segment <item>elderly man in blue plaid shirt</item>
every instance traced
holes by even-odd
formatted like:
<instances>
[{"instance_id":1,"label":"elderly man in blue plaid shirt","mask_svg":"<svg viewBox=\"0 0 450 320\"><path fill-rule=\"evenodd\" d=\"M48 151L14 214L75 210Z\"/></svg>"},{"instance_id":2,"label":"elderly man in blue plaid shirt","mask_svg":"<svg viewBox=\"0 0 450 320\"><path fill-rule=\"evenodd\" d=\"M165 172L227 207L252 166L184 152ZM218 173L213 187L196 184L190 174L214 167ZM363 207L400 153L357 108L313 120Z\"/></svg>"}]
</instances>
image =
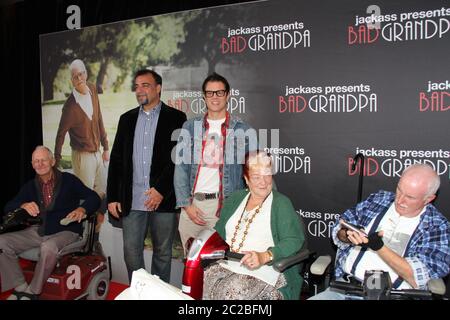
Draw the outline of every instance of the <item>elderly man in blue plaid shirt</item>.
<instances>
[{"instance_id":1,"label":"elderly man in blue plaid shirt","mask_svg":"<svg viewBox=\"0 0 450 320\"><path fill-rule=\"evenodd\" d=\"M450 263L450 225L448 221L431 203L435 198L440 185L440 178L431 166L423 164L415 164L405 169L397 186L396 193L382 191L372 194L364 201L343 213L340 218L363 229L367 235L342 227L338 222L333 230L333 239L338 248L335 266L335 277L339 279L351 274L356 280L362 281L366 270L383 270L389 272L394 288L403 289L414 288L425 289L429 280L444 277L449 273ZM341 293L329 288L323 292L311 298L316 300L343 299L350 298Z\"/></svg>"}]
</instances>

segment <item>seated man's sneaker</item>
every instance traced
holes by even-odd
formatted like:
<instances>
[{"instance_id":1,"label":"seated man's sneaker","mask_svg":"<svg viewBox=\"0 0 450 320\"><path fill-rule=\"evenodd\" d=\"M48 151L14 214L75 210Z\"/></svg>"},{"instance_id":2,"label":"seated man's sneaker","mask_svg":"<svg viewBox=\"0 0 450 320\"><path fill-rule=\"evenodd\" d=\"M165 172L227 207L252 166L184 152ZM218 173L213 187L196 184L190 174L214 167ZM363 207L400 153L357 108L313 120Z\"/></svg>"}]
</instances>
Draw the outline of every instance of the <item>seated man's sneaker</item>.
<instances>
[{"instance_id":1,"label":"seated man's sneaker","mask_svg":"<svg viewBox=\"0 0 450 320\"><path fill-rule=\"evenodd\" d=\"M7 299L8 300L19 300L21 297L23 292L25 292L28 286L29 285L25 282L20 285L16 287L15 288L12 293Z\"/></svg>"}]
</instances>

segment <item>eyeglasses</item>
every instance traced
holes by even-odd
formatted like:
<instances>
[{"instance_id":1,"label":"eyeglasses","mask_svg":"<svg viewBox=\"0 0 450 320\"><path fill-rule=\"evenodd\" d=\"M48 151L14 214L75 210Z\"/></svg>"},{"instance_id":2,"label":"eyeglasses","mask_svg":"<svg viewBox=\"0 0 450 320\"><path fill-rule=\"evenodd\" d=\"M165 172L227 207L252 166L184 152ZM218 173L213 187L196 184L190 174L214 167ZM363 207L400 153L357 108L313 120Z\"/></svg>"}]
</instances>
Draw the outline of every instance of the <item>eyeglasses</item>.
<instances>
[{"instance_id":1,"label":"eyeglasses","mask_svg":"<svg viewBox=\"0 0 450 320\"><path fill-rule=\"evenodd\" d=\"M210 98L214 96L215 93L217 97L224 97L226 95L227 91L225 90L217 90L215 91L204 91L204 93L205 97L206 97Z\"/></svg>"},{"instance_id":2,"label":"eyeglasses","mask_svg":"<svg viewBox=\"0 0 450 320\"><path fill-rule=\"evenodd\" d=\"M73 75L72 76L72 80L78 79L79 78L83 76L86 72L87 71L82 71L77 73Z\"/></svg>"}]
</instances>

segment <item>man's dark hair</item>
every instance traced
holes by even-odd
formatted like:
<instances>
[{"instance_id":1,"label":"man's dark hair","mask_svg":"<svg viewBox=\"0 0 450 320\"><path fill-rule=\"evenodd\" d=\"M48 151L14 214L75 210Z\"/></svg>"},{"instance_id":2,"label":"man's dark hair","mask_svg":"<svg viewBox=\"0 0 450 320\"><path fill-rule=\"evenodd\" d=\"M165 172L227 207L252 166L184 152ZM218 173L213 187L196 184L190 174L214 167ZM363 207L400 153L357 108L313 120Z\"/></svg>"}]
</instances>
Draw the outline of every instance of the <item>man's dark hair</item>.
<instances>
[{"instance_id":1,"label":"man's dark hair","mask_svg":"<svg viewBox=\"0 0 450 320\"><path fill-rule=\"evenodd\" d=\"M225 86L225 91L228 93L230 90L230 86L227 80L222 76L221 75L214 72L205 79L202 86L202 91L205 92L205 89L208 82L222 82Z\"/></svg>"},{"instance_id":2,"label":"man's dark hair","mask_svg":"<svg viewBox=\"0 0 450 320\"><path fill-rule=\"evenodd\" d=\"M133 80L132 88L134 89L134 84L137 77L140 76L148 74L152 75L156 83L162 86L162 78L158 73L153 70L147 69L139 69L135 74Z\"/></svg>"}]
</instances>

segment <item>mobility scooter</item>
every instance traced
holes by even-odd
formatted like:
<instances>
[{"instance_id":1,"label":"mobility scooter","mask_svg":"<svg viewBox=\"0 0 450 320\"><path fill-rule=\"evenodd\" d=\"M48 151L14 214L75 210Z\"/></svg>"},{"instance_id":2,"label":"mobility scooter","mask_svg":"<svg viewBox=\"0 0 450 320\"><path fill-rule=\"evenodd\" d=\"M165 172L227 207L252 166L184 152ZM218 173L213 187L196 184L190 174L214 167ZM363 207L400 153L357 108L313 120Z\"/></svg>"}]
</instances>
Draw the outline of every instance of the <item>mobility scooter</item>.
<instances>
[{"instance_id":1,"label":"mobility scooter","mask_svg":"<svg viewBox=\"0 0 450 320\"><path fill-rule=\"evenodd\" d=\"M83 233L76 242L69 244L58 252L58 261L54 270L47 280L39 297L42 300L69 300L85 298L89 300L104 300L108 293L110 278L110 267L108 261L102 252L99 242L94 252L94 239L96 215L93 215L83 221ZM9 213L4 217L3 222L0 226L0 233L4 233L13 231L41 222L37 219L29 216L24 209L19 208ZM35 265L39 259L40 248L34 248L19 254L21 264L26 281L30 282L33 277Z\"/></svg>"}]
</instances>

